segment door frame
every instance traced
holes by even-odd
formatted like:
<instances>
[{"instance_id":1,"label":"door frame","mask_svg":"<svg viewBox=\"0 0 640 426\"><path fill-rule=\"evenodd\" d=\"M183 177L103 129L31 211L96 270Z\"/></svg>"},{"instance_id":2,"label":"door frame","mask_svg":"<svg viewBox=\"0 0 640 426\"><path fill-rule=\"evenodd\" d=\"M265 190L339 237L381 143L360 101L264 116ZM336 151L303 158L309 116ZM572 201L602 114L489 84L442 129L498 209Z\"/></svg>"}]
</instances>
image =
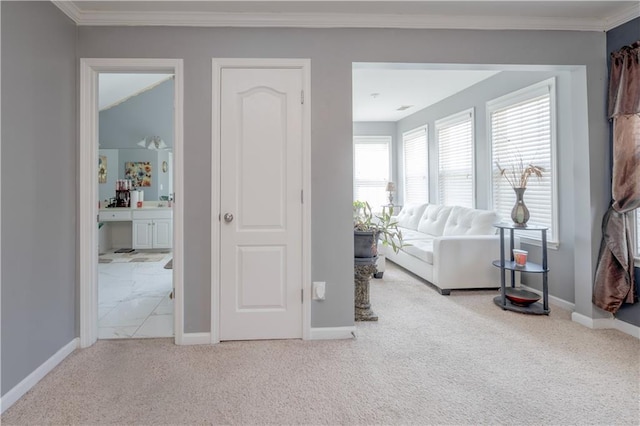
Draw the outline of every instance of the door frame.
<instances>
[{"instance_id":1,"label":"door frame","mask_svg":"<svg viewBox=\"0 0 640 426\"><path fill-rule=\"evenodd\" d=\"M78 230L79 236L78 257L78 271L80 314L80 347L84 348L93 345L98 339L98 229L96 225L98 214L98 183L97 179L98 139L98 73L103 72L158 72L174 74L174 193L176 194L173 211L173 271L174 303L174 336L176 344L183 344L184 305L183 307L183 249L184 197L183 114L184 87L183 78L183 59L114 58L80 58L80 85L78 157L79 196L78 205Z\"/></svg>"},{"instance_id":2,"label":"door frame","mask_svg":"<svg viewBox=\"0 0 640 426\"><path fill-rule=\"evenodd\" d=\"M302 71L303 106L302 111L302 180L303 199L302 208L302 283L303 297L301 322L302 326L302 339L307 340L311 338L311 209L311 86L310 82L311 72L311 59L253 58L212 58L212 150L211 165L218 170L212 171L211 200L211 216L212 220L211 235L211 344L219 343L220 309L220 239L221 233L220 210L220 184L221 180L220 169L221 153L220 124L221 80L222 70L226 68L275 68L298 69Z\"/></svg>"}]
</instances>

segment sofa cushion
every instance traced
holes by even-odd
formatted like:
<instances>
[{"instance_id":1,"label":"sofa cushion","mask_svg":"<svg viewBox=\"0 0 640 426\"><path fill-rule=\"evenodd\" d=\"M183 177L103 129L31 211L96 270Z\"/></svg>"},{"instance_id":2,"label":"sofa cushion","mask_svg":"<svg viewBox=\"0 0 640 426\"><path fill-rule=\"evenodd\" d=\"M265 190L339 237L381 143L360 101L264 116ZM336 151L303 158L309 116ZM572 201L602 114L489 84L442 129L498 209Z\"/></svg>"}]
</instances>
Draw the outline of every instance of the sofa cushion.
<instances>
[{"instance_id":1,"label":"sofa cushion","mask_svg":"<svg viewBox=\"0 0 640 426\"><path fill-rule=\"evenodd\" d=\"M403 247L403 251L429 264L433 264L433 239L427 239L425 240L421 240L411 241L410 245Z\"/></svg>"},{"instance_id":2,"label":"sofa cushion","mask_svg":"<svg viewBox=\"0 0 640 426\"><path fill-rule=\"evenodd\" d=\"M406 243L407 242L415 240L421 240L426 239L433 238L433 236L414 230L399 227L399 229L402 233L403 239Z\"/></svg>"},{"instance_id":3,"label":"sofa cushion","mask_svg":"<svg viewBox=\"0 0 640 426\"><path fill-rule=\"evenodd\" d=\"M409 229L413 230L417 230L418 224L421 217L427 205L428 204L412 204L404 206L397 216L398 226Z\"/></svg>"},{"instance_id":4,"label":"sofa cushion","mask_svg":"<svg viewBox=\"0 0 640 426\"><path fill-rule=\"evenodd\" d=\"M434 236L442 236L444 229L446 223L452 208L451 206L447 206L431 204L426 207L422 216L418 224L418 231Z\"/></svg>"},{"instance_id":5,"label":"sofa cushion","mask_svg":"<svg viewBox=\"0 0 640 426\"><path fill-rule=\"evenodd\" d=\"M444 228L443 236L470 235L492 235L496 233L496 229L493 225L498 221L498 217L496 213L492 211L467 208L458 206L454 206L450 213Z\"/></svg>"}]
</instances>

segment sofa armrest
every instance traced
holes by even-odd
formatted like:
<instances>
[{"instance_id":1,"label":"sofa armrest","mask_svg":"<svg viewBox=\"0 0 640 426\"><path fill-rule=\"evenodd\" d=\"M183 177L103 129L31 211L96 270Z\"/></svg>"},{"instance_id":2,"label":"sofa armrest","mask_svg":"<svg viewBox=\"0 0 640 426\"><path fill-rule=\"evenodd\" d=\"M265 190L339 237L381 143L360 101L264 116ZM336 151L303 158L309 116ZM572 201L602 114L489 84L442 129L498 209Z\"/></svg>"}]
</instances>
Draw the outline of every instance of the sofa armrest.
<instances>
[{"instance_id":1,"label":"sofa armrest","mask_svg":"<svg viewBox=\"0 0 640 426\"><path fill-rule=\"evenodd\" d=\"M433 251L433 263L434 269L433 278L434 282L440 289L461 288L500 287L499 269L491 264L495 260L500 259L500 235L470 235L464 236L435 237ZM510 244L508 236L505 236L505 257L509 259ZM520 248L519 238L514 237L514 248Z\"/></svg>"}]
</instances>

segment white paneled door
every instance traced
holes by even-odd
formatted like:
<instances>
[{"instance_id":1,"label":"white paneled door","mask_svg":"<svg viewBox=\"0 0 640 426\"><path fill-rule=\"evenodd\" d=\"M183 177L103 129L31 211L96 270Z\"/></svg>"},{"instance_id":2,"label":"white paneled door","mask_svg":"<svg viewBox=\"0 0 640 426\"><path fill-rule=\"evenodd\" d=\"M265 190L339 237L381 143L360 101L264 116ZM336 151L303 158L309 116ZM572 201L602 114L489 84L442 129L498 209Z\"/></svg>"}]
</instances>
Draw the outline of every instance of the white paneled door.
<instances>
[{"instance_id":1,"label":"white paneled door","mask_svg":"<svg viewBox=\"0 0 640 426\"><path fill-rule=\"evenodd\" d=\"M220 340L302 338L302 332L302 102L302 73L301 69L259 68L224 68L221 75L220 144L220 200L221 204L220 279Z\"/></svg>"}]
</instances>

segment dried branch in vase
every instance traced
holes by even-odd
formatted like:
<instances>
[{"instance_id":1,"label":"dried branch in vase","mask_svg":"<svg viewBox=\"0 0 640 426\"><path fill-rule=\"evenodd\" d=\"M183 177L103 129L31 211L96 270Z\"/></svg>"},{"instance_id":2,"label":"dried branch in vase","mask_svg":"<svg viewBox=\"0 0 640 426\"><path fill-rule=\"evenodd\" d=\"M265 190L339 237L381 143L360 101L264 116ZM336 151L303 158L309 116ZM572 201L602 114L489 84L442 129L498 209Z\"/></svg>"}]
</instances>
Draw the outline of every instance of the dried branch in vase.
<instances>
[{"instance_id":1,"label":"dried branch in vase","mask_svg":"<svg viewBox=\"0 0 640 426\"><path fill-rule=\"evenodd\" d=\"M509 166L501 167L497 160L495 163L501 175L505 178L512 188L526 188L529 178L533 175L540 179L542 178L543 173L545 170L544 168L530 163L526 164L520 156Z\"/></svg>"}]
</instances>

